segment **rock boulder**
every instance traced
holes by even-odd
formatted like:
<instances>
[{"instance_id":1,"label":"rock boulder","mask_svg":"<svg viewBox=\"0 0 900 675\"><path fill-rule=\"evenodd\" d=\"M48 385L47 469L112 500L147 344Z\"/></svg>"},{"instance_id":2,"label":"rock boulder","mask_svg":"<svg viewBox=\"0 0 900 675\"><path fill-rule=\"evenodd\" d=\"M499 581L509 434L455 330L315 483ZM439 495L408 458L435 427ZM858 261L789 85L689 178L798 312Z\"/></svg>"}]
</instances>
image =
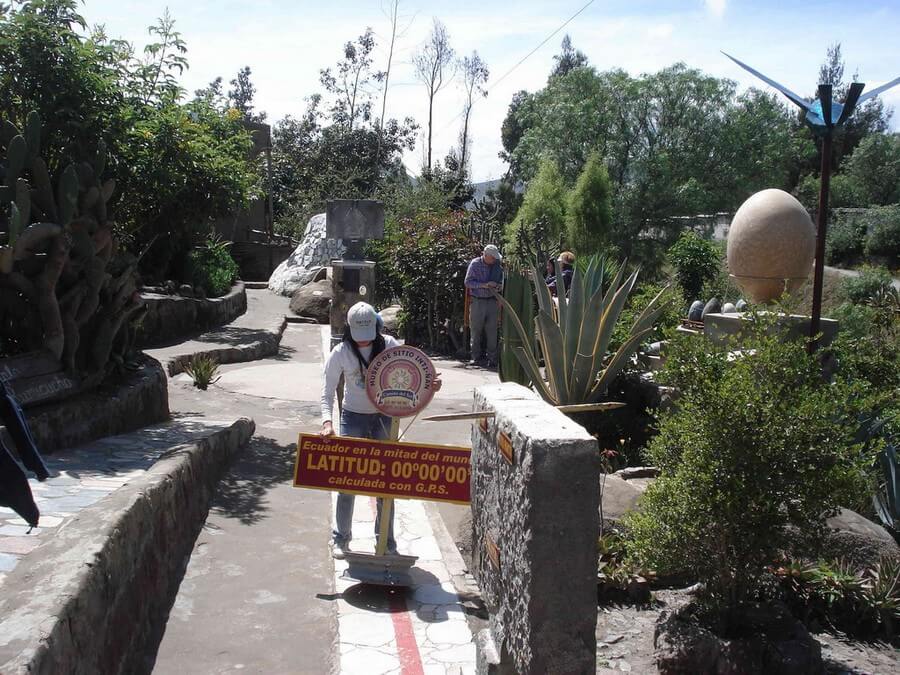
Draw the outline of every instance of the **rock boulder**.
<instances>
[{"instance_id":1,"label":"rock boulder","mask_svg":"<svg viewBox=\"0 0 900 675\"><path fill-rule=\"evenodd\" d=\"M396 337L399 336L399 313L402 308L398 305L394 305L381 309L379 313L383 321L383 333Z\"/></svg>"},{"instance_id":2,"label":"rock boulder","mask_svg":"<svg viewBox=\"0 0 900 675\"><path fill-rule=\"evenodd\" d=\"M857 568L873 567L882 557L900 558L900 547L889 532L883 527L848 509L841 509L839 513L827 520L828 532L821 543L823 557L848 560Z\"/></svg>"},{"instance_id":3,"label":"rock boulder","mask_svg":"<svg viewBox=\"0 0 900 675\"><path fill-rule=\"evenodd\" d=\"M341 257L345 249L340 239L326 239L326 219L324 213L313 216L308 222L301 242L290 256L273 271L268 283L269 290L282 295L292 296L297 289L322 276L321 270L329 265L332 259Z\"/></svg>"},{"instance_id":4,"label":"rock boulder","mask_svg":"<svg viewBox=\"0 0 900 675\"><path fill-rule=\"evenodd\" d=\"M290 305L291 311L298 316L315 319L319 323L325 324L329 323L330 315L330 306L332 298L332 283L330 279L325 279L301 286L292 294Z\"/></svg>"}]
</instances>

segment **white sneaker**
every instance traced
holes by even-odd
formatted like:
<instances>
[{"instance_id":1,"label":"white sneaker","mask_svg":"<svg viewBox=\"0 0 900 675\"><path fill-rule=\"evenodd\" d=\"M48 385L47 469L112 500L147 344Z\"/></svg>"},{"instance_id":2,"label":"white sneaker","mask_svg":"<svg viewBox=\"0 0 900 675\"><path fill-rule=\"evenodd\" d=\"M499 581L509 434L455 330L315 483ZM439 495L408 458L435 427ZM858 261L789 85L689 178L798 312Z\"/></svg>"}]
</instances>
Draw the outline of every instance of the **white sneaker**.
<instances>
[{"instance_id":1,"label":"white sneaker","mask_svg":"<svg viewBox=\"0 0 900 675\"><path fill-rule=\"evenodd\" d=\"M337 560L344 560L346 557L346 553L350 551L349 544L345 543L336 543L332 541L331 544L331 549L332 557Z\"/></svg>"}]
</instances>

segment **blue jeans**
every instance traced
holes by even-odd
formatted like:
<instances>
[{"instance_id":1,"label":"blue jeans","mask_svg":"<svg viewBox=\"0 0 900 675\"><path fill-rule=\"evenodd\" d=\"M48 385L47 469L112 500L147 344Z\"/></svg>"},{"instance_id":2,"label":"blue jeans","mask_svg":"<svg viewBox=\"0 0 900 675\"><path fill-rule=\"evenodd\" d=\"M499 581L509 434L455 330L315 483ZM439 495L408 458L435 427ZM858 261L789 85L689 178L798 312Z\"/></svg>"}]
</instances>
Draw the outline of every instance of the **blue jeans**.
<instances>
[{"instance_id":1,"label":"blue jeans","mask_svg":"<svg viewBox=\"0 0 900 675\"><path fill-rule=\"evenodd\" d=\"M362 414L343 409L341 415L340 432L342 436L346 436L384 440L388 438L391 426L391 418L378 413L370 414ZM335 544L348 545L352 538L352 517L354 508L355 494L338 493L335 517L336 526L332 533ZM388 542L387 547L390 552L396 551L396 543L394 537L393 517L388 532ZM377 501L377 512L375 524L375 534L377 538L381 517L383 501L380 497Z\"/></svg>"}]
</instances>

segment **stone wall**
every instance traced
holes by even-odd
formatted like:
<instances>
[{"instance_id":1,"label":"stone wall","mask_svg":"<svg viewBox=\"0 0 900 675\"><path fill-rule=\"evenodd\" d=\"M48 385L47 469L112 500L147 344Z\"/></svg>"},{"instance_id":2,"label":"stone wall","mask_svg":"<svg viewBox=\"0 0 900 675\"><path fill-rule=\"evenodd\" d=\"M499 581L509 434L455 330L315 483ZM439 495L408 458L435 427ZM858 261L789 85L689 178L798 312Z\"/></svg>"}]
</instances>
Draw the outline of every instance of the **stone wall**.
<instances>
[{"instance_id":1,"label":"stone wall","mask_svg":"<svg viewBox=\"0 0 900 675\"><path fill-rule=\"evenodd\" d=\"M148 311L137 328L136 343L142 348L163 346L177 342L208 329L229 323L246 311L247 301L244 285L239 280L226 295L218 298L199 299L149 293L141 295L147 306Z\"/></svg>"},{"instance_id":2,"label":"stone wall","mask_svg":"<svg viewBox=\"0 0 900 675\"><path fill-rule=\"evenodd\" d=\"M4 583L5 594L0 598L0 672L7 674L85 674L150 673L153 663L145 655L155 653L192 547L207 514L215 485L237 451L246 444L255 429L253 421L241 418L230 427L195 443L175 448L143 475L95 505L82 511L11 571Z\"/></svg>"},{"instance_id":3,"label":"stone wall","mask_svg":"<svg viewBox=\"0 0 900 675\"><path fill-rule=\"evenodd\" d=\"M161 363L146 356L143 366L123 382L102 385L91 391L75 395L60 401L27 408L25 412L36 443L41 452L48 453L58 449L80 445L95 439L123 433L163 421L169 418L167 379Z\"/></svg>"},{"instance_id":4,"label":"stone wall","mask_svg":"<svg viewBox=\"0 0 900 675\"><path fill-rule=\"evenodd\" d=\"M472 427L472 459L473 569L490 615L489 627L478 638L479 673L594 673L596 660L597 578L597 548L600 459L596 440L578 425L529 390L514 383L478 387L475 394L475 410L494 410L495 416Z\"/></svg>"},{"instance_id":5,"label":"stone wall","mask_svg":"<svg viewBox=\"0 0 900 675\"><path fill-rule=\"evenodd\" d=\"M241 279L248 281L268 281L273 271L290 256L295 247L290 244L255 242L233 242L230 251L232 256L238 264Z\"/></svg>"}]
</instances>

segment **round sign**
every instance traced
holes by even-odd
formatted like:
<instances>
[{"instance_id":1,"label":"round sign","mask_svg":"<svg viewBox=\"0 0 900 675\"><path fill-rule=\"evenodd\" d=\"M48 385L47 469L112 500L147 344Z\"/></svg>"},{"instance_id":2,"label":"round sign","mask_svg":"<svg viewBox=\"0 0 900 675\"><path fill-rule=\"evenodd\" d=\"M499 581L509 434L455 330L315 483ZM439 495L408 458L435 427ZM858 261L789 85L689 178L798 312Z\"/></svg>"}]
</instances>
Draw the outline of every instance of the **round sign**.
<instances>
[{"instance_id":1,"label":"round sign","mask_svg":"<svg viewBox=\"0 0 900 675\"><path fill-rule=\"evenodd\" d=\"M436 370L427 355L417 348L405 346L397 346L385 350L376 356L368 367L366 379L366 388L368 396L375 407L383 414L394 417L404 417L414 415L427 406L434 394L433 386L436 376Z\"/></svg>"}]
</instances>

